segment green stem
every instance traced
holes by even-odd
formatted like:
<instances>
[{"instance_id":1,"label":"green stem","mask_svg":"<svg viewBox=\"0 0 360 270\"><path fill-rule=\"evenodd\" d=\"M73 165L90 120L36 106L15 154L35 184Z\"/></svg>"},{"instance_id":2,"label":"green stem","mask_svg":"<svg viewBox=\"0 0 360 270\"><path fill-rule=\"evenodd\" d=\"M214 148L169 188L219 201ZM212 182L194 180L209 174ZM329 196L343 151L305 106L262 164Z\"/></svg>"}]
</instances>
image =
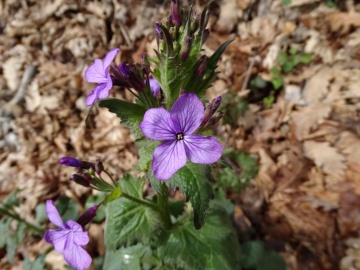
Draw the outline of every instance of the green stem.
<instances>
[{"instance_id":1,"label":"green stem","mask_svg":"<svg viewBox=\"0 0 360 270\"><path fill-rule=\"evenodd\" d=\"M115 181L112 177L110 173L108 171L104 170L103 170L109 177L114 185L116 187L117 187L117 183Z\"/></svg>"},{"instance_id":2,"label":"green stem","mask_svg":"<svg viewBox=\"0 0 360 270\"><path fill-rule=\"evenodd\" d=\"M165 183L162 182L160 185L161 191L162 192L158 193L157 200L158 207L163 221L164 229L167 230L171 229L172 225L170 213L170 211L168 199L168 189Z\"/></svg>"},{"instance_id":3,"label":"green stem","mask_svg":"<svg viewBox=\"0 0 360 270\"><path fill-rule=\"evenodd\" d=\"M11 213L7 210L3 209L5 208L0 208L0 213L8 216L20 222L26 223L25 224L26 226L31 229L38 233L39 235L43 235L44 233L44 231L40 228L32 224L31 224L25 220L21 218L18 214L14 213L16 214Z\"/></svg>"},{"instance_id":4,"label":"green stem","mask_svg":"<svg viewBox=\"0 0 360 270\"><path fill-rule=\"evenodd\" d=\"M155 210L157 210L157 206L154 204L147 201L136 198L128 194L124 193L123 192L121 196L126 198L135 202L151 208Z\"/></svg>"}]
</instances>

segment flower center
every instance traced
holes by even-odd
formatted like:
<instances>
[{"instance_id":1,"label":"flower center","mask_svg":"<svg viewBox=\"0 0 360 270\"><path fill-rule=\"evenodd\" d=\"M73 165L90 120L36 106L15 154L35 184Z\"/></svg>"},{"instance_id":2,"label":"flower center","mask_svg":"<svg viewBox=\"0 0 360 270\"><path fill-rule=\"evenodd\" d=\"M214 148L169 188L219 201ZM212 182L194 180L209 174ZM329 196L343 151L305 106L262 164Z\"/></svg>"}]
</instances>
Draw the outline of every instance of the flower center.
<instances>
[{"instance_id":1,"label":"flower center","mask_svg":"<svg viewBox=\"0 0 360 270\"><path fill-rule=\"evenodd\" d=\"M179 140L183 140L184 138L184 137L183 133L177 133L176 135L176 139Z\"/></svg>"}]
</instances>

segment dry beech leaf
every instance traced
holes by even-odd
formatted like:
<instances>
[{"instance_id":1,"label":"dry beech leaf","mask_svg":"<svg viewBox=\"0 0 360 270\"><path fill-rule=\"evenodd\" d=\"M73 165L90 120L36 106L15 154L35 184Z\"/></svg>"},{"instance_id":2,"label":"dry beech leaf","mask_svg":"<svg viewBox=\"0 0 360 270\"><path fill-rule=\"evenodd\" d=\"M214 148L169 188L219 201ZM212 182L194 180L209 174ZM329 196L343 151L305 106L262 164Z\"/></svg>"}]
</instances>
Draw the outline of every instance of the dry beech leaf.
<instances>
[{"instance_id":1,"label":"dry beech leaf","mask_svg":"<svg viewBox=\"0 0 360 270\"><path fill-rule=\"evenodd\" d=\"M345 170L346 166L344 162L345 160L344 156L339 153L335 147L333 147L327 142L305 141L304 144L304 152L305 156L314 161L317 167L321 168L326 174L332 175L336 176L343 175Z\"/></svg>"},{"instance_id":2,"label":"dry beech leaf","mask_svg":"<svg viewBox=\"0 0 360 270\"><path fill-rule=\"evenodd\" d=\"M332 70L332 68L325 66L324 67L317 71L311 78L307 80L306 84L303 90L303 96L307 103L307 104L311 104L319 102L324 99L327 94L329 90L328 87L330 83L330 81L333 77Z\"/></svg>"},{"instance_id":3,"label":"dry beech leaf","mask_svg":"<svg viewBox=\"0 0 360 270\"><path fill-rule=\"evenodd\" d=\"M348 33L352 27L360 27L360 13L352 12L337 12L335 13L331 13L326 16L326 20L328 23L332 32L336 32L338 36L339 35L342 35Z\"/></svg>"},{"instance_id":4,"label":"dry beech leaf","mask_svg":"<svg viewBox=\"0 0 360 270\"><path fill-rule=\"evenodd\" d=\"M348 131L345 131L340 134L340 137L337 143L337 146L343 154L347 157L347 161L355 163L360 164L360 138L354 134Z\"/></svg>"},{"instance_id":5,"label":"dry beech leaf","mask_svg":"<svg viewBox=\"0 0 360 270\"><path fill-rule=\"evenodd\" d=\"M321 103L318 103L308 106L303 109L292 114L292 124L295 130L295 135L298 140L302 140L310 133L311 129L315 129L318 125L322 123L323 120L329 116L332 109L332 106L329 104Z\"/></svg>"},{"instance_id":6,"label":"dry beech leaf","mask_svg":"<svg viewBox=\"0 0 360 270\"><path fill-rule=\"evenodd\" d=\"M237 1L235 0L225 0L221 6L219 19L218 20L216 25L216 29L220 32L224 34L229 34L234 28L238 18L237 17Z\"/></svg>"}]
</instances>

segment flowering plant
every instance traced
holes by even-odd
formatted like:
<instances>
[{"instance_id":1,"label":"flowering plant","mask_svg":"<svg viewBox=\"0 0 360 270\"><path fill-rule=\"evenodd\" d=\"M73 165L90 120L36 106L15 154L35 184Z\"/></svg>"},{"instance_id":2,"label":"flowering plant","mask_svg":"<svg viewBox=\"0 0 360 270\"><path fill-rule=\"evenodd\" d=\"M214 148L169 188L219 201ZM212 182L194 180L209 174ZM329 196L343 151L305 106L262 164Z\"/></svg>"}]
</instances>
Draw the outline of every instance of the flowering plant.
<instances>
[{"instance_id":1,"label":"flowering plant","mask_svg":"<svg viewBox=\"0 0 360 270\"><path fill-rule=\"evenodd\" d=\"M202 133L221 119L222 113L217 111L221 102L221 96L204 106L205 92L216 75L217 62L230 41L226 42L211 56L202 55L202 47L209 34L207 27L210 4L206 6L201 14L196 15L191 8L187 11L181 10L177 0L171 0L171 14L165 24L156 23L155 30L158 47L154 58L143 57L142 64L124 63L117 65L113 62L120 49L113 49L107 53L103 60L97 59L85 72L85 77L88 82L97 84L85 101L90 110L96 105L116 114L121 120L122 125L129 127L136 140L139 152L139 160L137 168L142 174L127 174L116 182L105 168L101 160L92 163L69 157L60 158L60 164L77 168L76 173L71 176L72 180L80 185L107 193L102 202L89 210L77 221L62 221L52 201L47 202L48 219L59 228L55 230L51 229L46 232L44 240L53 244L56 250L64 255L65 260L76 269L86 269L91 263L90 255L82 248L90 241L84 228L96 214L97 209L103 204L107 209L105 229L105 242L107 249L104 265L105 269L239 269L239 246L229 218L221 205L209 202L215 197L209 181L211 165L221 158L223 148L220 142L213 136L206 136ZM136 98L136 103L108 97L113 85L128 88ZM154 196L143 197L143 185L148 179L156 192ZM186 197L186 202L169 199L169 189L178 190ZM106 173L113 182L109 183L102 178Z\"/></svg>"}]
</instances>

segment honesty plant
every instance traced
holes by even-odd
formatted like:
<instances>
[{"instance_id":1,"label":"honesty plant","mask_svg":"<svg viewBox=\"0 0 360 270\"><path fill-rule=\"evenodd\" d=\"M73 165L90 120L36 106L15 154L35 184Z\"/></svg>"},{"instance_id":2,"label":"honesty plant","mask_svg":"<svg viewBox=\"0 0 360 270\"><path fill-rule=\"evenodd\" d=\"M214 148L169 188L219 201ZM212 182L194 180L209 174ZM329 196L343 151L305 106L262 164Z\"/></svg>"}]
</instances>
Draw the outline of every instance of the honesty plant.
<instances>
[{"instance_id":1,"label":"honesty plant","mask_svg":"<svg viewBox=\"0 0 360 270\"><path fill-rule=\"evenodd\" d=\"M239 269L239 245L228 215L219 203L209 204L214 195L210 182L211 164L221 159L223 147L209 129L218 122L222 115L218 109L221 102L221 96L207 103L205 93L216 75L217 62L230 41L226 42L211 56L204 56L202 46L210 34L207 28L210 3L201 14L196 14L191 7L187 10L180 9L179 1L171 0L170 15L164 24L159 22L155 24L155 37L157 42L156 57L152 58L143 55L141 63L122 62L118 65L113 62L120 49L113 49L108 52L103 60L97 59L85 71L86 81L98 84L87 97L86 104L89 108L88 117L95 104L102 108L107 108L121 119L121 124L129 128L135 138L138 149L139 159L136 172L127 173L116 182L99 159L94 162L83 161L70 157L64 157L59 160L60 164L72 167L77 171L70 176L73 182L88 188L104 192L103 198L100 204L106 207L105 242L107 249L102 269ZM60 228L56 231L49 229L44 238L54 245L57 251L64 254L65 260L71 265L80 269L88 267L91 261L82 246L88 242L87 234L82 229L81 224L89 222L89 218L79 218L78 222L68 221L63 224L53 204L49 203L49 219ZM110 91L114 91L113 86L128 89L135 97L135 103L120 99L108 98ZM186 200L174 201L168 198L169 189L178 190L185 196ZM149 181L153 190L147 197L143 196L144 183ZM85 253L84 262L80 261L79 253ZM75 250L71 258L68 250ZM57 234L60 238L52 235Z\"/></svg>"},{"instance_id":2,"label":"honesty plant","mask_svg":"<svg viewBox=\"0 0 360 270\"><path fill-rule=\"evenodd\" d=\"M214 136L202 136L197 134L193 134L200 126L204 117L204 106L198 97L195 94L189 93L181 96L174 104L170 112L167 111L163 108L158 108L150 109L145 113L143 122L139 126L145 137L155 140L165 141L155 148L152 161L152 167L155 177L160 180L168 180L176 171L185 166L187 157L192 163L209 164L216 162L221 157L222 151L222 146Z\"/></svg>"}]
</instances>

